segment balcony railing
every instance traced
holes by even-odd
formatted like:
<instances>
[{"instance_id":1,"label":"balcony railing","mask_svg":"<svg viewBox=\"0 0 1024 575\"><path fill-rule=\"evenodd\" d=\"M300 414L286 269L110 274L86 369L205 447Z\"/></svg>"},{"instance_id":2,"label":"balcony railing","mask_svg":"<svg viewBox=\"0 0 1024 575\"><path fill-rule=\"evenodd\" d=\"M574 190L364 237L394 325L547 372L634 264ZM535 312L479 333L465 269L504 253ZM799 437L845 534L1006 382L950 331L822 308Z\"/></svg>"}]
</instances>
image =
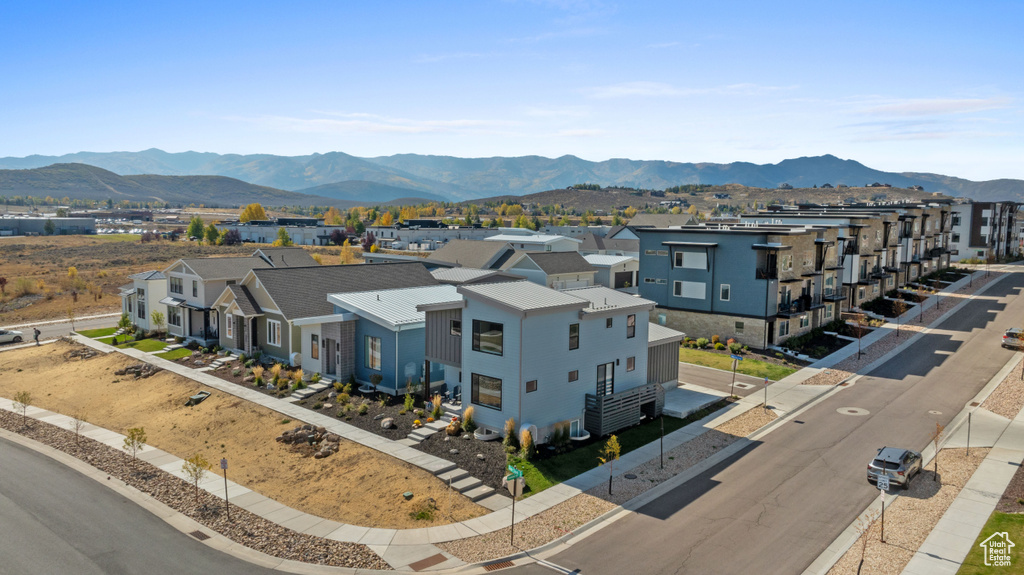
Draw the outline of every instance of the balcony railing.
<instances>
[{"instance_id":1,"label":"balcony railing","mask_svg":"<svg viewBox=\"0 0 1024 575\"><path fill-rule=\"evenodd\" d=\"M941 256L944 252L945 251L941 248L936 247L938 248L933 248L929 250L929 257L932 258L936 258Z\"/></svg>"},{"instance_id":2,"label":"balcony railing","mask_svg":"<svg viewBox=\"0 0 1024 575\"><path fill-rule=\"evenodd\" d=\"M793 315L804 312L807 308L803 300L792 300L794 301L780 303L778 307L778 313L784 315Z\"/></svg>"},{"instance_id":3,"label":"balcony railing","mask_svg":"<svg viewBox=\"0 0 1024 575\"><path fill-rule=\"evenodd\" d=\"M777 269L770 269L758 268L756 271L756 279L765 280L778 279L778 273Z\"/></svg>"},{"instance_id":4,"label":"balcony railing","mask_svg":"<svg viewBox=\"0 0 1024 575\"><path fill-rule=\"evenodd\" d=\"M822 298L826 301L837 301L845 299L845 293L843 289L828 288L824 288Z\"/></svg>"},{"instance_id":5,"label":"balcony railing","mask_svg":"<svg viewBox=\"0 0 1024 575\"><path fill-rule=\"evenodd\" d=\"M859 246L857 242L848 242L845 246L843 254L851 255L859 253Z\"/></svg>"}]
</instances>

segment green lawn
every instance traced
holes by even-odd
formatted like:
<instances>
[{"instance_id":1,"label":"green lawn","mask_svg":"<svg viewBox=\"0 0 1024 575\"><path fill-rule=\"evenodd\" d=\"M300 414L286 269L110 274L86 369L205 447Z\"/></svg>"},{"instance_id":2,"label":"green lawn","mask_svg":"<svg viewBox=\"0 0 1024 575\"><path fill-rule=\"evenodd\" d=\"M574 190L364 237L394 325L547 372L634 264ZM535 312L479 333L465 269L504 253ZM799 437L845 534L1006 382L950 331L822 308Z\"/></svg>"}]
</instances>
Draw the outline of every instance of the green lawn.
<instances>
[{"instance_id":1,"label":"green lawn","mask_svg":"<svg viewBox=\"0 0 1024 575\"><path fill-rule=\"evenodd\" d=\"M777 381L799 370L795 368L787 367L752 359L743 359L738 366L736 372L756 377L766 377L770 380ZM679 357L681 362L731 371L733 361L729 355L719 354L704 351L680 347Z\"/></svg>"},{"instance_id":2,"label":"green lawn","mask_svg":"<svg viewBox=\"0 0 1024 575\"><path fill-rule=\"evenodd\" d=\"M191 355L192 351L187 348L179 348L168 352L164 352L155 354L157 356L169 360L176 360Z\"/></svg>"},{"instance_id":3,"label":"green lawn","mask_svg":"<svg viewBox=\"0 0 1024 575\"><path fill-rule=\"evenodd\" d=\"M145 352L155 352L163 349L167 346L166 342L159 339L143 339L145 340L133 341L117 345L118 348L133 348Z\"/></svg>"},{"instance_id":4,"label":"green lawn","mask_svg":"<svg viewBox=\"0 0 1024 575\"><path fill-rule=\"evenodd\" d=\"M96 339L101 337L110 336L119 328L116 327L112 327L108 328L104 328L87 330L79 330L76 332L83 336L90 338Z\"/></svg>"},{"instance_id":5,"label":"green lawn","mask_svg":"<svg viewBox=\"0 0 1024 575\"><path fill-rule=\"evenodd\" d=\"M1024 515L993 512L971 549L958 572L958 575L990 574L996 573L1009 575L1014 574L1024 574L1024 548L1022 544L1024 540ZM1015 543L1015 547L1011 548L1010 566L984 566L984 550L978 545L983 541L996 532L1007 532L1010 540Z\"/></svg>"},{"instance_id":6,"label":"green lawn","mask_svg":"<svg viewBox=\"0 0 1024 575\"><path fill-rule=\"evenodd\" d=\"M598 455L606 440L595 441L566 453L542 459L538 458L530 462L525 462L517 457L510 458L509 463L513 463L523 471L526 487L523 494L531 495L599 466ZM622 455L655 441L661 436L661 424L659 420L653 420L628 429L616 434L620 443ZM664 416L664 430L666 435L704 417L728 404L724 400L683 419Z\"/></svg>"}]
</instances>

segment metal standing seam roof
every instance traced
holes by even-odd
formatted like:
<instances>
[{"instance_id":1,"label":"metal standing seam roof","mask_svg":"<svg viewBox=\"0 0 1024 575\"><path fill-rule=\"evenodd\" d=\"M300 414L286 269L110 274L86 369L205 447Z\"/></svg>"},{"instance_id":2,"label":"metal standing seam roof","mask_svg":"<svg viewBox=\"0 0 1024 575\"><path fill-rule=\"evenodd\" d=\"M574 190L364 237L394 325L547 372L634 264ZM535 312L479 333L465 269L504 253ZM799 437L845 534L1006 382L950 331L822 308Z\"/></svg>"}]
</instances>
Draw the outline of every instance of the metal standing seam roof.
<instances>
[{"instance_id":1,"label":"metal standing seam roof","mask_svg":"<svg viewBox=\"0 0 1024 575\"><path fill-rule=\"evenodd\" d=\"M681 340L685 334L681 332L674 330L656 323L648 323L648 346L654 346Z\"/></svg>"},{"instance_id":2,"label":"metal standing seam roof","mask_svg":"<svg viewBox=\"0 0 1024 575\"><path fill-rule=\"evenodd\" d=\"M632 261L638 261L636 257L596 254L592 254L583 256L586 261L593 266L605 267L606 266L611 266Z\"/></svg>"},{"instance_id":3,"label":"metal standing seam roof","mask_svg":"<svg viewBox=\"0 0 1024 575\"><path fill-rule=\"evenodd\" d=\"M459 293L471 297L475 296L501 304L521 312L573 306L582 309L588 305L588 300L530 282L504 282L500 283L467 285L457 287Z\"/></svg>"},{"instance_id":4,"label":"metal standing seam roof","mask_svg":"<svg viewBox=\"0 0 1024 575\"><path fill-rule=\"evenodd\" d=\"M138 273L128 276L128 279L147 281L152 280L163 280L167 277L160 271L154 270L147 271Z\"/></svg>"},{"instance_id":5,"label":"metal standing seam roof","mask_svg":"<svg viewBox=\"0 0 1024 575\"><path fill-rule=\"evenodd\" d=\"M542 235L544 234L528 235L500 234L488 237L482 241L494 242L521 243L533 243L548 244L560 240L569 240L582 244L582 240L559 235Z\"/></svg>"},{"instance_id":6,"label":"metal standing seam roof","mask_svg":"<svg viewBox=\"0 0 1024 575\"><path fill-rule=\"evenodd\" d=\"M129 283L121 286L118 288L121 296L127 296L135 294L136 290L133 283Z\"/></svg>"},{"instance_id":7,"label":"metal standing seam roof","mask_svg":"<svg viewBox=\"0 0 1024 575\"><path fill-rule=\"evenodd\" d=\"M590 287L563 290L562 292L588 301L588 307L584 308L584 313L592 313L613 310L621 310L633 308L648 308L652 310L655 306L655 302L603 286L594 286Z\"/></svg>"},{"instance_id":8,"label":"metal standing seam roof","mask_svg":"<svg viewBox=\"0 0 1024 575\"><path fill-rule=\"evenodd\" d=\"M459 299L456 285L437 285L387 290L383 290L330 294L327 298L330 302L365 318L392 329L413 328L425 321L425 312L416 311L417 305L426 305L453 301Z\"/></svg>"},{"instance_id":9,"label":"metal standing seam roof","mask_svg":"<svg viewBox=\"0 0 1024 575\"><path fill-rule=\"evenodd\" d=\"M431 275L436 279L443 282L463 283L499 273L498 271L472 268L459 267L457 268L438 268L431 271Z\"/></svg>"}]
</instances>

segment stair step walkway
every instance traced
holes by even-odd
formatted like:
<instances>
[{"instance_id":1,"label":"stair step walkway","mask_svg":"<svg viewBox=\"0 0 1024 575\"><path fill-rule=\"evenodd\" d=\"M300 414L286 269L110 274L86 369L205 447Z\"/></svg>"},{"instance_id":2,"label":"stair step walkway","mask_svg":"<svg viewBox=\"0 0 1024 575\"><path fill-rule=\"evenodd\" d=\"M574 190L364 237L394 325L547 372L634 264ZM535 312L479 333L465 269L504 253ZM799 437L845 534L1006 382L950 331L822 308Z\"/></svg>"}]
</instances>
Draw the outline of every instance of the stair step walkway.
<instances>
[{"instance_id":1,"label":"stair step walkway","mask_svg":"<svg viewBox=\"0 0 1024 575\"><path fill-rule=\"evenodd\" d=\"M450 482L453 484L458 481L463 479L469 477L469 472L460 468L456 468L456 469L442 473L436 476L447 484Z\"/></svg>"},{"instance_id":2,"label":"stair step walkway","mask_svg":"<svg viewBox=\"0 0 1024 575\"><path fill-rule=\"evenodd\" d=\"M463 493L465 493L482 485L482 480L467 475L467 477L452 482L451 487Z\"/></svg>"},{"instance_id":3,"label":"stair step walkway","mask_svg":"<svg viewBox=\"0 0 1024 575\"><path fill-rule=\"evenodd\" d=\"M474 502L477 502L496 493L494 489L488 486L480 485L469 490L460 492Z\"/></svg>"}]
</instances>

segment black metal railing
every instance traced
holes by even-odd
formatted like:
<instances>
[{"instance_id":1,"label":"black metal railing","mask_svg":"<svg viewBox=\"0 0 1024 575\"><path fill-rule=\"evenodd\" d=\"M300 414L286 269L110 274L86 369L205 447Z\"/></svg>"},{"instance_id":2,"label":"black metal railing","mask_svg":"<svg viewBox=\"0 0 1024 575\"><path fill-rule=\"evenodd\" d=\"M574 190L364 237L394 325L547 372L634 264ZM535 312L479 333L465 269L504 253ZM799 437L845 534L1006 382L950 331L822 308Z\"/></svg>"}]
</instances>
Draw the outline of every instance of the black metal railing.
<instances>
[{"instance_id":1,"label":"black metal railing","mask_svg":"<svg viewBox=\"0 0 1024 575\"><path fill-rule=\"evenodd\" d=\"M778 279L778 273L777 269L756 268L756 279L763 280Z\"/></svg>"}]
</instances>

